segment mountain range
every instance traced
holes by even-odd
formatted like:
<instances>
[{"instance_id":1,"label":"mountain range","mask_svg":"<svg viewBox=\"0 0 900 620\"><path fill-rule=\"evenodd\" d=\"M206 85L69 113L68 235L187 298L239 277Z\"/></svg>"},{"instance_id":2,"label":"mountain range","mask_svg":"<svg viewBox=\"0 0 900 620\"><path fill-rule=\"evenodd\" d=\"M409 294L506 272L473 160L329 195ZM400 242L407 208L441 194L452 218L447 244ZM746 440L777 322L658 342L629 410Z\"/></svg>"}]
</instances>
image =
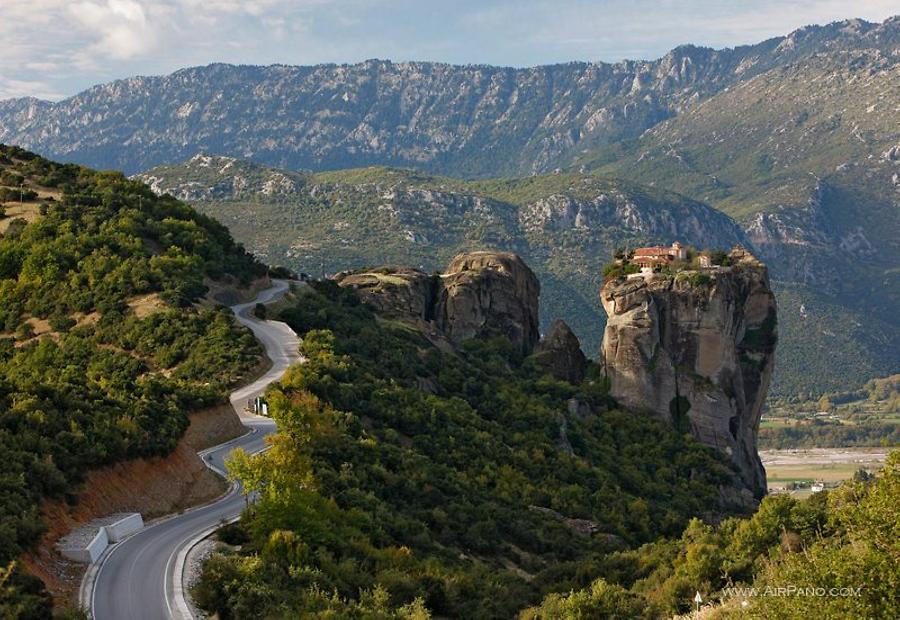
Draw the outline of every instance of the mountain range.
<instances>
[{"instance_id":1,"label":"mountain range","mask_svg":"<svg viewBox=\"0 0 900 620\"><path fill-rule=\"evenodd\" d=\"M424 62L395 63L376 59L353 65L283 66L234 66L221 64L185 69L166 76L130 78L96 86L58 103L20 98L0 103L0 141L22 145L61 160L134 173L161 164L184 160L200 152L232 155L283 168L333 169L374 165L407 166L461 177L519 176L566 166L576 157L603 145L637 137L661 121L680 114L733 86L813 56L851 49L876 50L891 58L900 40L900 19L892 18L879 25L856 20L806 28L755 45L719 50L682 45L656 61L623 61L617 64L576 62L520 69L477 65L461 66Z\"/></svg>"},{"instance_id":2,"label":"mountain range","mask_svg":"<svg viewBox=\"0 0 900 620\"><path fill-rule=\"evenodd\" d=\"M758 44L722 50L682 45L658 60L565 64L520 69L371 60L357 65L196 67L159 77L137 77L98 86L58 103L23 99L0 102L0 140L17 143L62 160L139 173L158 190L173 192L226 222L241 240L266 260L308 271L390 262L438 266L458 251L485 246L518 251L530 261L549 289L544 326L553 315L563 315L593 354L605 321L597 299L602 265L615 245L680 240L699 246L749 245L770 267L779 302L782 339L773 394L810 396L856 386L873 376L900 371L900 324L897 320L900 207L900 17L876 24L853 20L809 27Z\"/></svg>"}]
</instances>

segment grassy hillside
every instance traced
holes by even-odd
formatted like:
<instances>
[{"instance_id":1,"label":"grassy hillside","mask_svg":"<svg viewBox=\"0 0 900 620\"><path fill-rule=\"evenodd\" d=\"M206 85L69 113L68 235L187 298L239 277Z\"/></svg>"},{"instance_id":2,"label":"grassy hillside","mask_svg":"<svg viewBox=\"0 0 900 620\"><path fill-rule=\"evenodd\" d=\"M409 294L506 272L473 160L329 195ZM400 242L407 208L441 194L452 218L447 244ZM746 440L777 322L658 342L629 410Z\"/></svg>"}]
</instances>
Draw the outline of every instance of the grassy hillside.
<instances>
[{"instance_id":1,"label":"grassy hillside","mask_svg":"<svg viewBox=\"0 0 900 620\"><path fill-rule=\"evenodd\" d=\"M228 539L244 541L240 550L209 561L196 600L222 617L332 615L336 617L423 617L426 609L438 617L508 618L546 593L580 585L612 549L680 533L690 516L717 509L718 487L735 475L713 450L670 430L649 417L612 409L596 369L581 386L558 382L539 372L530 360L517 357L508 340L467 341L459 353L443 351L410 326L377 318L352 291L327 282L313 286L280 316L302 336L307 363L294 367L266 396L280 429L271 450L259 457L234 459L230 471L260 497ZM582 404L574 409L568 404L573 397Z\"/></svg>"},{"instance_id":2,"label":"grassy hillside","mask_svg":"<svg viewBox=\"0 0 900 620\"><path fill-rule=\"evenodd\" d=\"M800 63L778 67L742 83L649 130L639 140L614 147L585 158L582 163L592 169L651 184L703 200L740 219L782 205L802 205L815 181L810 175L825 177L843 165L861 174L866 168L879 166L882 153L900 142L900 130L896 122L896 102L900 96L900 63L876 51L820 54ZM880 189L890 192L890 184Z\"/></svg>"},{"instance_id":3,"label":"grassy hillside","mask_svg":"<svg viewBox=\"0 0 900 620\"><path fill-rule=\"evenodd\" d=\"M265 273L265 268L233 242L225 228L173 198L157 198L147 187L115 173L96 172L72 165L60 166L13 147L0 146L0 198L4 198L0 252L0 453L5 461L0 479L0 617L43 618L49 614L49 599L39 584L16 568L16 556L33 544L43 529L39 508L43 499L71 497L85 471L132 457L167 454L188 427L187 411L220 401L228 388L259 363L260 348L249 332L237 326L228 310L201 308L195 304L206 292L206 282L226 278L233 283L247 282Z\"/></svg>"}]
</instances>

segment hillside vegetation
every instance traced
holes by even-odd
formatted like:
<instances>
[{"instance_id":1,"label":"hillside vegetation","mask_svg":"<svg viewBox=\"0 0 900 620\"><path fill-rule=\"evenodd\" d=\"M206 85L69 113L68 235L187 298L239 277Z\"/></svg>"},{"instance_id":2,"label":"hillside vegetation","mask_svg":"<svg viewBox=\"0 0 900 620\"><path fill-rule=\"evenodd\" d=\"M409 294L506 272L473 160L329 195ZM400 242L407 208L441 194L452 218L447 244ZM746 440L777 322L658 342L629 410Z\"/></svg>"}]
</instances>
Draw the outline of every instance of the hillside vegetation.
<instances>
[{"instance_id":1,"label":"hillside vegetation","mask_svg":"<svg viewBox=\"0 0 900 620\"><path fill-rule=\"evenodd\" d=\"M212 278L246 283L266 273L265 269L232 240L225 228L173 198L157 198L148 188L117 173L102 173L71 165L57 165L18 148L0 146L0 184L11 190L14 207L26 192L33 218L11 217L8 201L0 243L0 452L3 456L0 490L0 617L41 618L48 616L50 601L39 582L18 570L16 559L43 531L39 505L47 498L70 498L87 470L128 458L167 454L188 426L187 411L221 401L228 388L257 365L262 351L250 333L236 325L229 310L196 307Z\"/></svg>"},{"instance_id":2,"label":"hillside vegetation","mask_svg":"<svg viewBox=\"0 0 900 620\"><path fill-rule=\"evenodd\" d=\"M690 611L697 590L719 617L894 617L898 610L897 529L900 501L900 463L894 454L880 476L802 501L785 496L767 497L753 517L730 517L713 527L689 515L715 519L717 488L733 475L711 451L641 415L612 408L602 381L592 372L580 386L559 382L537 371L532 358L518 359L507 340L468 341L456 352L438 349L407 324L378 318L350 291L326 282L312 287L280 315L302 335L307 363L295 367L266 394L279 429L269 452L257 457L238 456L230 463L230 473L258 497L239 524L220 531L220 539L234 546L208 559L194 599L221 618L315 616L401 618L661 618ZM755 597L725 588L783 586L835 588L836 595L818 597ZM588 407L569 407L571 397Z\"/></svg>"},{"instance_id":3,"label":"hillside vegetation","mask_svg":"<svg viewBox=\"0 0 900 620\"><path fill-rule=\"evenodd\" d=\"M329 283L317 284L280 316L302 336L307 363L294 367L266 396L280 429L269 452L254 458L236 457L229 469L259 500L245 512L239 528L245 538L240 551L212 558L194 595L201 605L225 618L253 616L419 617L510 618L522 607L538 602L543 593L583 586L611 550L681 532L689 517L716 509L719 484L731 484L734 474L715 452L647 417L612 408L596 369L581 386L559 382L538 371L531 358L520 359L506 338L466 341L458 353L440 349L408 325L377 318L352 291Z\"/></svg>"},{"instance_id":4,"label":"hillside vegetation","mask_svg":"<svg viewBox=\"0 0 900 620\"><path fill-rule=\"evenodd\" d=\"M897 594L900 583L900 451L894 451L875 480L863 476L831 492L822 492L802 501L783 495L768 496L751 519L729 518L715 528L694 519L678 539L657 542L608 557L599 578L583 589L546 596L541 605L521 613L521 620L606 617L627 618L657 618L691 611L696 591L700 593L705 607L702 617L711 620L727 620L739 618L801 620L812 618L896 618L900 612L900 599Z\"/></svg>"}]
</instances>

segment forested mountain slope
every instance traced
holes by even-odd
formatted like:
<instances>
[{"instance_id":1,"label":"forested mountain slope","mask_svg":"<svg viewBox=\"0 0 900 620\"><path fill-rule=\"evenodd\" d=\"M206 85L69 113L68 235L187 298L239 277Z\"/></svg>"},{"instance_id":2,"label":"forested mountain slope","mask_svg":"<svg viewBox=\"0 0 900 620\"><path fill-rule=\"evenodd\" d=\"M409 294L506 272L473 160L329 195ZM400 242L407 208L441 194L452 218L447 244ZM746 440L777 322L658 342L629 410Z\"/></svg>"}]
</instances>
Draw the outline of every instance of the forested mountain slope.
<instances>
[{"instance_id":1,"label":"forested mountain slope","mask_svg":"<svg viewBox=\"0 0 900 620\"><path fill-rule=\"evenodd\" d=\"M307 362L292 369L266 396L279 427L272 449L259 458L236 458L229 469L260 498L239 523L219 532L226 548L206 562L194 599L219 617L310 616L409 618L666 618L691 611L697 590L715 618L896 617L897 611L898 454L892 455L879 479L859 481L801 502L785 495L766 497L752 518L729 517L716 526L684 518L694 513L716 521L706 510L722 501L721 488L734 474L710 451L645 414L612 409L603 379L594 368L576 385L553 379L505 338L466 340L455 347L419 322L391 313L376 315L353 291L327 281L305 288L279 315L301 333ZM406 309L402 290L413 282L407 271L376 270L347 277L372 300L380 295ZM835 588L831 595L790 596L740 595L730 587L785 587Z\"/></svg>"},{"instance_id":2,"label":"forested mountain slope","mask_svg":"<svg viewBox=\"0 0 900 620\"><path fill-rule=\"evenodd\" d=\"M653 187L590 174L564 173L513 179L462 181L396 169L375 168L310 174L291 173L230 158L199 156L181 164L159 167L138 176L159 193L171 193L222 221L249 249L267 262L318 275L361 266L393 263L438 268L459 251L487 248L514 251L524 257L540 276L544 287L542 330L557 316L564 318L581 339L587 354L596 358L606 316L598 301L603 267L615 247L679 240L700 247L729 248L738 242L775 264L770 269L782 311L779 323L783 346L778 350L773 389L775 396L818 395L826 391L853 389L897 366L900 334L887 308L874 306L895 294L884 256L870 262L856 262L846 248L795 243L790 237L757 246L751 230L705 204ZM771 253L800 255L806 250L815 273L827 273L839 290L814 282L795 282L793 263ZM845 218L826 191L821 199L831 218ZM877 231L888 248L896 243L885 230ZM885 282L875 282L876 273L883 273ZM856 225L868 222L859 215Z\"/></svg>"},{"instance_id":3,"label":"forested mountain slope","mask_svg":"<svg viewBox=\"0 0 900 620\"><path fill-rule=\"evenodd\" d=\"M194 305L206 292L208 283L245 284L267 273L265 268L234 242L224 227L171 197L158 198L144 185L116 173L95 172L78 166L56 164L14 147L0 146L0 321L0 452L3 456L0 505L0 617L47 617L51 601L38 582L22 572L15 558L32 545L44 529L39 508L42 500L70 498L88 470L133 457L163 455L171 451L187 428L189 411L221 401L227 388L259 364L261 349L249 332L237 326L228 310Z\"/></svg>"},{"instance_id":4,"label":"forested mountain slope","mask_svg":"<svg viewBox=\"0 0 900 620\"><path fill-rule=\"evenodd\" d=\"M227 539L244 543L239 551L211 559L195 595L201 606L224 617L279 615L299 617L330 613L336 616L422 617L509 618L547 592L578 588L612 550L680 533L689 516L727 511L724 490L736 484L736 474L721 455L646 415L614 409L597 368L588 369L587 378L575 385L553 379L504 336L446 341L447 331L431 332L407 315L377 314L351 290L326 280L306 288L279 315L300 334L306 362L293 368L266 396L279 429L271 450L256 458L236 458L230 469L260 498ZM479 304L492 297L488 288L504 275L477 283L462 276L451 288L471 286ZM409 282L385 272L382 286L371 294L402 297ZM506 311L505 304L479 307L476 314ZM458 322L472 319L462 309Z\"/></svg>"},{"instance_id":5,"label":"forested mountain slope","mask_svg":"<svg viewBox=\"0 0 900 620\"><path fill-rule=\"evenodd\" d=\"M549 620L562 617L656 618L689 613L694 607L694 597L699 591L704 605L700 616L711 620L754 619L805 620L809 618L894 618L900 614L900 599L897 594L900 583L898 528L900 521L900 452L893 451L876 479L862 474L835 490L819 493L803 501L784 495L768 496L751 519L731 518L714 527L693 520L679 539L663 541L608 556L596 572L597 579L580 590L551 594L538 606L519 615L521 620Z\"/></svg>"},{"instance_id":6,"label":"forested mountain slope","mask_svg":"<svg viewBox=\"0 0 900 620\"><path fill-rule=\"evenodd\" d=\"M354 65L276 66L267 67L215 65L186 69L161 77L135 77L97 86L58 103L24 99L0 102L0 138L62 160L134 173L161 164L181 161L202 152L254 159L263 164L292 169L308 168L317 170L378 165L409 166L462 177L519 176L568 165L580 154L603 145L636 137L659 122L690 109L716 93L768 71L826 51L871 49L890 54L897 47L899 23L895 17L879 25L853 20L803 28L787 36L733 49L714 50L685 45L654 61L626 60L615 64L579 62L519 69L479 65L457 66L425 62L394 63L375 59Z\"/></svg>"}]
</instances>

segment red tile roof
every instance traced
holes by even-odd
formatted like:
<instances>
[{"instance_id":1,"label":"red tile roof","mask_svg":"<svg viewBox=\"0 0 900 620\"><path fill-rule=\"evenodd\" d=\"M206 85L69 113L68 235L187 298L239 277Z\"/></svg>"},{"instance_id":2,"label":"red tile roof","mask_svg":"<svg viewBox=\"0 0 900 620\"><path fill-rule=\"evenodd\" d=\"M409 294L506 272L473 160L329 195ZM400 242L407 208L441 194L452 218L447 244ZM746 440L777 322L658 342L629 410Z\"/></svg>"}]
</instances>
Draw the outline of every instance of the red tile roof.
<instances>
[{"instance_id":1,"label":"red tile roof","mask_svg":"<svg viewBox=\"0 0 900 620\"><path fill-rule=\"evenodd\" d=\"M671 247L655 246L653 247L644 247L635 249L634 254L635 257L647 257L668 256L672 251Z\"/></svg>"}]
</instances>

